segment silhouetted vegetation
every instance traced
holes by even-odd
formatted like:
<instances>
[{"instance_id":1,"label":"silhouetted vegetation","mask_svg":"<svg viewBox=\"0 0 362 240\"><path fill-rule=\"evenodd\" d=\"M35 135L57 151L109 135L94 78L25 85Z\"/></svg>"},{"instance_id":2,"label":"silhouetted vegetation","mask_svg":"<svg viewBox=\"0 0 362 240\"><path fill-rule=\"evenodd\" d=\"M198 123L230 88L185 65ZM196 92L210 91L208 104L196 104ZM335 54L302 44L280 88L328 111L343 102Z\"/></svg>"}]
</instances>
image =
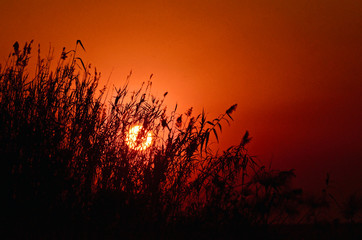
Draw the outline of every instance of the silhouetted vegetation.
<instances>
[{"instance_id":1,"label":"silhouetted vegetation","mask_svg":"<svg viewBox=\"0 0 362 240\"><path fill-rule=\"evenodd\" d=\"M223 126L229 123L237 105L232 106L217 118L209 121L204 113L194 115L191 108L183 114L177 113L177 106L171 111L164 106L165 93L161 98L151 95L151 78L136 91L130 92L127 78L123 86L113 90L113 96L108 96L106 87L98 89L100 74L77 57L77 47L85 48L78 40L75 49L70 51L63 50L55 67L51 68L52 56L41 58L39 47L35 77L30 77L27 70L32 44L26 44L21 50L18 43L13 44L14 50L5 65L0 68L0 151L5 177L5 198L6 220L15 236L30 236L58 238L92 238L103 237L152 238L220 238L249 236L266 238L270 224L307 223L316 219L316 210L328 206L330 199L327 194L322 199L303 199L302 190L293 188L290 182L295 176L293 170L283 171L268 169L249 154L246 147L251 139L247 131L239 143L220 153L213 152L210 148L210 142L217 141ZM135 125L141 125L142 129L138 137L139 145L148 131L155 137L151 146L144 150L136 150L129 147L126 140L129 129ZM362 206L355 196L345 204L344 213L349 222L353 220Z\"/></svg>"}]
</instances>

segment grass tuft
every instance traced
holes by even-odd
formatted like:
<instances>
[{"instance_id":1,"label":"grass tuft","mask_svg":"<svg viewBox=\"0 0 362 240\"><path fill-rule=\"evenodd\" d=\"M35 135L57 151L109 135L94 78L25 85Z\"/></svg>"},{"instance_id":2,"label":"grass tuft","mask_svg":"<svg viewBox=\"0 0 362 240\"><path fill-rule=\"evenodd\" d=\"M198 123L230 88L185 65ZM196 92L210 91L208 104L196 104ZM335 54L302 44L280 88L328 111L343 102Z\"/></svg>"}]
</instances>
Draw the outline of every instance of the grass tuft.
<instances>
[{"instance_id":1,"label":"grass tuft","mask_svg":"<svg viewBox=\"0 0 362 240\"><path fill-rule=\"evenodd\" d=\"M25 44L22 50L17 42L13 45L13 51L4 67L0 67L0 155L2 159L6 185L5 198L8 222L22 231L42 231L49 228L51 232L68 233L80 232L85 239L91 232L144 238L143 231L157 238L168 238L176 233L186 236L192 233L182 228L198 232L195 236L211 236L219 234L248 234L252 226L260 226L272 223L283 223L296 216L300 208L302 190L291 188L290 181L295 176L293 170L286 171L268 170L257 162L248 152L246 147L251 139L247 131L239 144L232 146L220 154L211 151L209 142L217 140L223 124L232 120L231 115L236 109L236 104L227 109L225 113L212 120L207 120L204 112L194 116L191 108L184 114L177 114L177 107L168 115L164 103L167 92L160 98L151 94L152 77L137 90L131 92L128 88L129 75L123 87L116 88L111 98L105 97L106 87L98 89L100 75L97 71L85 66L83 60L77 56L77 45L85 50L81 41L77 40L75 50L66 51L64 47L55 69L51 69L52 55L41 59L39 47L35 77L29 78L27 67L31 52L32 42ZM131 148L127 145L128 131L135 125L142 126L135 144L140 145L149 132L154 137L151 146L143 150L136 147ZM357 214L349 208L356 205L354 197L347 204L345 214L350 220Z\"/></svg>"}]
</instances>

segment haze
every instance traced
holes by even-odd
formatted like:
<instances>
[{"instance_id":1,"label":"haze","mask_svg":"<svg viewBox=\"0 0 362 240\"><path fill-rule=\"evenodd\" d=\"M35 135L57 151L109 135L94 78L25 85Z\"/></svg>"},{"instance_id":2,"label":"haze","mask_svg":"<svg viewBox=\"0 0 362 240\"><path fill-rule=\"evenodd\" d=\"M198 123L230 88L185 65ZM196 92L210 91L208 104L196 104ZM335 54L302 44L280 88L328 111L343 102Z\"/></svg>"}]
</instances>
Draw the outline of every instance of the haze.
<instances>
[{"instance_id":1,"label":"haze","mask_svg":"<svg viewBox=\"0 0 362 240\"><path fill-rule=\"evenodd\" d=\"M42 55L46 55L50 45L55 48L55 58L63 46L72 50L77 39L81 40L87 50L81 56L103 73L102 84L121 85L132 69L131 87L136 87L154 73L153 94L160 96L168 90L168 105L172 108L177 101L181 112L192 106L199 113L204 108L210 118L216 117L233 104L239 104L231 127L224 126L220 148L239 143L244 132L248 129L253 139L249 147L251 153L267 164L272 161L273 168L286 169L295 168L297 175L296 183L311 191L321 191L327 171L331 176L331 185L334 191L343 196L355 191L361 192L362 144L362 103L361 99L362 81L362 2L353 0L341 1L322 0L312 1L154 1L102 1L58 0L18 1L2 0L0 11L0 61L4 64L15 40L21 44L34 39L34 55L37 44L41 43Z\"/></svg>"}]
</instances>

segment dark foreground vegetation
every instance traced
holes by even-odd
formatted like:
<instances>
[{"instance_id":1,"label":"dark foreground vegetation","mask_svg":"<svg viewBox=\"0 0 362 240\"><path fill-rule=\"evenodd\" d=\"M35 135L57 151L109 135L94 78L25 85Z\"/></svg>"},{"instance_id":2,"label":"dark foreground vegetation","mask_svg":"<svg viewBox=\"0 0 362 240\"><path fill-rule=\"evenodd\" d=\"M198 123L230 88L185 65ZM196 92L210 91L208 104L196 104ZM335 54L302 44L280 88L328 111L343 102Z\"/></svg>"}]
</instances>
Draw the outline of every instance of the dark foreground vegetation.
<instances>
[{"instance_id":1,"label":"dark foreground vegetation","mask_svg":"<svg viewBox=\"0 0 362 240\"><path fill-rule=\"evenodd\" d=\"M87 239L92 238L171 239L225 239L229 238L292 239L302 239L309 232L320 239L354 237L360 234L360 225L322 221L325 211L336 200L327 192L328 182L320 196L305 198L301 189L294 189L290 183L295 176L293 170L282 171L274 170L264 166L248 153L246 146L251 139L247 131L239 143L220 153L211 152L210 143L217 140L223 126L229 123L236 104L215 119L207 120L205 114L193 115L192 108L182 114L177 113L177 107L168 111L163 104L166 93L159 99L151 94L152 81L148 80L138 91L130 92L127 86L128 77L122 87L109 91L105 88L98 89L100 74L77 57L77 52L84 47L78 40L75 49L70 51L64 49L58 61L51 68L52 56L42 58L39 48L35 76L29 76L27 67L31 51L31 43L21 48L15 42L13 51L6 64L0 67L0 155L5 182L4 197L4 225L13 238L34 238ZM144 150L134 150L127 145L127 132L135 124L143 126L137 140L140 145L144 136L150 131L154 137L152 145ZM353 223L362 205L356 196L343 206L345 219Z\"/></svg>"}]
</instances>

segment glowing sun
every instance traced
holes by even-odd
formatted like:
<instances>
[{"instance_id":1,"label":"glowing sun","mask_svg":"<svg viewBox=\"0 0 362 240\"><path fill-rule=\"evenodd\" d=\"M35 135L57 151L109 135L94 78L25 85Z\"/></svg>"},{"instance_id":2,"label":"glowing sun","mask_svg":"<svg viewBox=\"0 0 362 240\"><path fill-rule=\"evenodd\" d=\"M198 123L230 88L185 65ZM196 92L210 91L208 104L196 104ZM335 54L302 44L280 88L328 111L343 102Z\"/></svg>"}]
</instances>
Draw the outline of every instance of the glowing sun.
<instances>
[{"instance_id":1,"label":"glowing sun","mask_svg":"<svg viewBox=\"0 0 362 240\"><path fill-rule=\"evenodd\" d=\"M131 148L135 150L144 150L148 148L151 145L152 141L152 136L151 132L147 132L143 135L145 136L139 136L140 132L141 134L142 126L137 125L130 128L130 129L127 135L126 140L127 145Z\"/></svg>"}]
</instances>

